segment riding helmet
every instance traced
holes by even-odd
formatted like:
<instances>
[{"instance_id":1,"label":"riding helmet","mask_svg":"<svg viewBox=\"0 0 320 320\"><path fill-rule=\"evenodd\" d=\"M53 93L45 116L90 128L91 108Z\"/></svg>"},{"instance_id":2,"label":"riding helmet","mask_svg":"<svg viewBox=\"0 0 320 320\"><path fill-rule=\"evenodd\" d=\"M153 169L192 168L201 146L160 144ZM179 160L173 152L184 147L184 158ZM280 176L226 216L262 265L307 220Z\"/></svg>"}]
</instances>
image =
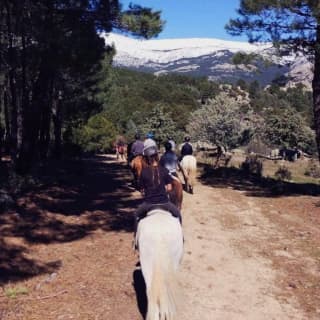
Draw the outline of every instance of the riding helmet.
<instances>
[{"instance_id":1,"label":"riding helmet","mask_svg":"<svg viewBox=\"0 0 320 320\"><path fill-rule=\"evenodd\" d=\"M147 140L144 142L143 155L147 156L151 156L157 154L158 152L156 142L150 139L151 140Z\"/></svg>"}]
</instances>

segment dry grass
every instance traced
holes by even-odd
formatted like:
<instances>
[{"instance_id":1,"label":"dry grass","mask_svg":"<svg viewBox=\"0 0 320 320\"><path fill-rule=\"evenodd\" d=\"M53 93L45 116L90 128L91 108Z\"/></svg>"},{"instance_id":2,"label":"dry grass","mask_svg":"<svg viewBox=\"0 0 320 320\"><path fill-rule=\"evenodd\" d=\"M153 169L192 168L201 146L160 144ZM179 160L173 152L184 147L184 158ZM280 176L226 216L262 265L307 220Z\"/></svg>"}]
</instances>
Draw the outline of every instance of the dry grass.
<instances>
[{"instance_id":1,"label":"dry grass","mask_svg":"<svg viewBox=\"0 0 320 320\"><path fill-rule=\"evenodd\" d=\"M262 162L263 168L263 172L262 170L263 177L272 178L277 179L275 174L280 167L285 167L290 171L292 176L291 179L292 182L301 183L307 183L320 184L320 179L315 178L305 175L305 173L310 165L311 159L306 158L304 159L299 159L295 162L291 162L282 160L272 160L260 158L258 159ZM232 158L228 166L229 167L241 168L242 163L246 160L246 155L241 153L236 153L238 154L233 154ZM211 158L200 158L199 162L205 164L212 165L215 161ZM223 163L220 165L223 166Z\"/></svg>"}]
</instances>

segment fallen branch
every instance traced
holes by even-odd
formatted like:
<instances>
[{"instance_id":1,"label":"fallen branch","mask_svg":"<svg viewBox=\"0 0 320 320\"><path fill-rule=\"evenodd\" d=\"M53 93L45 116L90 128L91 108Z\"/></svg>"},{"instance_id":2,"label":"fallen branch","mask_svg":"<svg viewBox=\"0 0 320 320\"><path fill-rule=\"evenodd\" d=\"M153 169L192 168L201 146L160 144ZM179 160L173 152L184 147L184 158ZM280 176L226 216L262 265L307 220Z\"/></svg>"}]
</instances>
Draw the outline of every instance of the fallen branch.
<instances>
[{"instance_id":1,"label":"fallen branch","mask_svg":"<svg viewBox=\"0 0 320 320\"><path fill-rule=\"evenodd\" d=\"M68 292L67 290L63 290L55 294L42 297L40 297L33 299L33 300L37 299L35 300L41 300L53 298L60 295Z\"/></svg>"}]
</instances>

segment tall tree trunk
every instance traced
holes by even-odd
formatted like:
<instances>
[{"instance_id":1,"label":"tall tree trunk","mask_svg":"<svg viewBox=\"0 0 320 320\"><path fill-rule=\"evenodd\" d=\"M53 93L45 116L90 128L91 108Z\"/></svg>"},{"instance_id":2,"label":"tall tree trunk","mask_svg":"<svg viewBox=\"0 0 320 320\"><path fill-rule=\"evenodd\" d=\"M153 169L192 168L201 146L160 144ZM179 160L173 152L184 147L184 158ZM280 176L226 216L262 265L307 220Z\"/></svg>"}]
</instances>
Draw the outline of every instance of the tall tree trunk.
<instances>
[{"instance_id":1,"label":"tall tree trunk","mask_svg":"<svg viewBox=\"0 0 320 320\"><path fill-rule=\"evenodd\" d=\"M45 106L45 108L43 105L42 110L41 123L39 139L39 150L40 158L43 162L47 159L49 151L50 137L50 130L51 116L50 107ZM51 104L48 100L47 105L51 106Z\"/></svg>"},{"instance_id":2,"label":"tall tree trunk","mask_svg":"<svg viewBox=\"0 0 320 320\"><path fill-rule=\"evenodd\" d=\"M4 105L4 116L5 128L4 141L5 153L7 153L11 150L9 148L11 134L10 133L10 125L9 106L9 100L7 88L5 86L4 91L3 103Z\"/></svg>"},{"instance_id":3,"label":"tall tree trunk","mask_svg":"<svg viewBox=\"0 0 320 320\"><path fill-rule=\"evenodd\" d=\"M8 79L10 91L10 95L7 96L10 97L11 114L10 121L10 151L12 159L15 160L17 155L17 127L18 105L17 92L16 83L17 79L16 78L16 69L17 61L16 50L14 44L12 22L11 11L11 7L8 1L5 1L6 11L7 15L6 16L6 24L8 37L8 41L9 49L8 47L9 67L10 69L8 73Z\"/></svg>"},{"instance_id":4,"label":"tall tree trunk","mask_svg":"<svg viewBox=\"0 0 320 320\"><path fill-rule=\"evenodd\" d=\"M48 102L48 94L49 87L52 77L52 73L50 67L50 63L43 57L38 78L34 85L32 92L33 99L28 105L23 107L23 132L21 148L16 168L19 172L23 174L27 172L38 158L39 156L39 136L41 125L41 120L42 110Z\"/></svg>"},{"instance_id":5,"label":"tall tree trunk","mask_svg":"<svg viewBox=\"0 0 320 320\"><path fill-rule=\"evenodd\" d=\"M62 132L62 114L61 109L62 97L62 93L59 89L58 94L58 95L54 102L52 110L52 117L54 128L54 156L59 159L61 156L61 148L62 140L61 136Z\"/></svg>"},{"instance_id":6,"label":"tall tree trunk","mask_svg":"<svg viewBox=\"0 0 320 320\"><path fill-rule=\"evenodd\" d=\"M22 174L27 173L32 166L34 162L38 157L38 141L40 125L39 106L39 101L31 103L29 110L24 110L23 115L23 127L22 142L21 147L17 161L16 168L18 172Z\"/></svg>"},{"instance_id":7,"label":"tall tree trunk","mask_svg":"<svg viewBox=\"0 0 320 320\"><path fill-rule=\"evenodd\" d=\"M317 43L315 47L315 55L314 72L314 76L312 84L313 90L313 108L315 125L316 137L317 144L318 150L318 156L320 161L320 24L319 22L317 29Z\"/></svg>"},{"instance_id":8,"label":"tall tree trunk","mask_svg":"<svg viewBox=\"0 0 320 320\"><path fill-rule=\"evenodd\" d=\"M0 123L0 163L2 158L2 153L4 149L4 142L5 130L2 123ZM2 114L3 116L4 114L4 109L5 111L4 102L4 89L2 85L0 83L0 118Z\"/></svg>"}]
</instances>

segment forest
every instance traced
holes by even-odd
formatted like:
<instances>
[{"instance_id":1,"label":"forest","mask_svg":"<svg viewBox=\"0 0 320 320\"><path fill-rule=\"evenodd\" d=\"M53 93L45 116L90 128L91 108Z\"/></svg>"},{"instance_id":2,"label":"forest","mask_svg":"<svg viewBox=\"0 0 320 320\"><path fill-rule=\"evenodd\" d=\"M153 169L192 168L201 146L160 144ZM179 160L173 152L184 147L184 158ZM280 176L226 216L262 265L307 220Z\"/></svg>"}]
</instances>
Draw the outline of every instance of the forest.
<instances>
[{"instance_id":1,"label":"forest","mask_svg":"<svg viewBox=\"0 0 320 320\"><path fill-rule=\"evenodd\" d=\"M135 36L150 38L161 32L164 23L159 12L133 4L125 12L118 1L79 1L75 2L65 1L3 1L1 5L0 100L0 153L11 160L11 167L17 174L24 175L49 159L58 159L86 154L110 152L117 137L122 136L129 142L137 131L143 135L152 130L160 147L169 135L179 142L189 133L194 141L203 141L214 145L221 144L227 149L245 147L257 140L271 148L298 148L308 154L316 156L317 152L314 129L313 94L301 85L287 89L275 81L266 87L261 87L258 82L247 83L241 78L236 84L218 83L202 78L193 78L175 74L157 76L113 67L112 62L117 48L105 46L98 32L116 29L128 32Z\"/></svg>"},{"instance_id":2,"label":"forest","mask_svg":"<svg viewBox=\"0 0 320 320\"><path fill-rule=\"evenodd\" d=\"M149 38L159 33L162 29L163 22L160 18L160 12L132 4L126 11L118 1L12 1L1 1L0 8L0 68L1 146L2 152L9 154L16 172L26 174L34 165L52 156L59 158L63 152L71 128L77 127L78 123L85 121L99 110L95 97L98 89L97 85L102 58L113 48L106 48L103 39L99 36L100 32L107 32L115 28L124 32L129 30L133 35Z\"/></svg>"}]
</instances>

